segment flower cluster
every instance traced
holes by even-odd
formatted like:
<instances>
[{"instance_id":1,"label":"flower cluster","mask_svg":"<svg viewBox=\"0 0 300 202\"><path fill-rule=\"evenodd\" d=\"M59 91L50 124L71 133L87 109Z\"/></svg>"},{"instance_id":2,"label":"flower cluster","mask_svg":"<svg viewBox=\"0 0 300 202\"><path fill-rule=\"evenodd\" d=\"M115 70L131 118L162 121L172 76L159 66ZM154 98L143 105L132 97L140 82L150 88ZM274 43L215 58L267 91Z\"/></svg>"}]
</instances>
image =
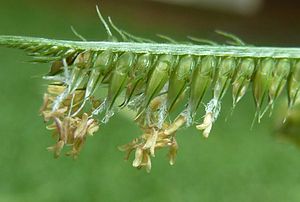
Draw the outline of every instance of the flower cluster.
<instances>
[{"instance_id":1,"label":"flower cluster","mask_svg":"<svg viewBox=\"0 0 300 202\"><path fill-rule=\"evenodd\" d=\"M60 155L61 151L65 145L71 146L71 150L66 154L76 158L84 143L87 135L93 135L100 128L96 120L92 118L86 113L84 113L74 117L70 116L70 111L78 108L79 103L83 97L84 91L80 90L76 90L72 96L68 96L60 105L57 110L53 110L53 105L56 98L58 96L65 90L65 87L60 85L48 85L48 92L44 96L44 102L42 108L40 110L45 122L50 122L50 125L47 126L47 129L53 131L53 136L56 140L56 144L48 148L49 151L53 151L56 158Z\"/></svg>"},{"instance_id":2,"label":"flower cluster","mask_svg":"<svg viewBox=\"0 0 300 202\"><path fill-rule=\"evenodd\" d=\"M151 169L151 157L155 157L155 151L158 149L168 147L169 151L168 156L170 165L174 165L178 147L178 145L175 136L177 131L186 121L186 117L180 115L172 124L168 124L164 123L161 129L154 125L143 128L143 135L135 139L131 142L125 145L119 147L120 150L126 152L127 154L125 159L127 160L132 152L135 150L135 158L132 164L134 167L141 168L145 167L148 173Z\"/></svg>"},{"instance_id":3,"label":"flower cluster","mask_svg":"<svg viewBox=\"0 0 300 202\"><path fill-rule=\"evenodd\" d=\"M162 53L123 51L107 48L100 50L71 49L70 46L68 50L61 50L64 56L57 60L53 60L50 72L44 78L52 82L48 88L41 111L45 121L50 123L47 128L53 132L57 144L47 149L54 152L55 157L59 156L64 146L71 146L71 150L65 154L76 157L88 135L93 135L99 128L100 124L106 124L112 116L125 107L134 110L137 114L134 120L142 131L142 135L126 145L121 146L120 150L127 153L126 160L134 151L135 155L132 165L137 168L145 168L149 172L151 168L151 157L155 156L156 149L169 148L169 161L173 166L178 148L176 140L176 133L181 127L196 125L197 129L201 131L204 137L208 138L214 123L217 119L221 110L222 99L232 86L233 109L251 86L257 111L255 116L259 121L266 111L272 111L274 103L287 85L288 108L292 108L300 94L300 60L291 61L285 58L275 58L269 57L261 58L206 55L181 55ZM113 36L110 27L120 34L124 42L148 43L149 41L132 35L117 28L109 18L110 26L105 21L97 9L100 18L107 31L110 41L117 41L117 38ZM212 90L212 96L205 106L205 113L202 124L197 122L197 114L206 94L210 90ZM227 37L233 44L241 46L245 45L241 40L230 34L219 32L223 36ZM57 47L51 47L45 51L45 56L52 55L53 50L57 54ZM173 43L176 41L164 37ZM175 112L176 119L172 119Z\"/></svg>"}]
</instances>

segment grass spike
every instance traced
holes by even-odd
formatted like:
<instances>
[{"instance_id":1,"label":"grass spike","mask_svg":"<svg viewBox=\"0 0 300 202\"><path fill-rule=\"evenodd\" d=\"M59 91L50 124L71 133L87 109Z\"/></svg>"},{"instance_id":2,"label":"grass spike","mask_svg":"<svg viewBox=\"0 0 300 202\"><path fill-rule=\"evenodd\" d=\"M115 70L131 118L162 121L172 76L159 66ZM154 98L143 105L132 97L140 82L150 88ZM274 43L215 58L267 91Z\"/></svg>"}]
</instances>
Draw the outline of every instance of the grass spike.
<instances>
[{"instance_id":1,"label":"grass spike","mask_svg":"<svg viewBox=\"0 0 300 202\"><path fill-rule=\"evenodd\" d=\"M100 124L108 122L109 118L122 108L127 107L137 113L135 121L142 131L142 135L119 149L127 153L127 157L133 152L135 153L134 168L144 168L149 172L152 166L152 160L158 149L165 148L169 149L169 158L170 164L174 164L178 146L176 139L176 132L185 125L192 126L197 118L197 111L206 92L213 90L213 94L205 108L203 123L195 125L197 129L203 132L204 137L208 137L221 110L221 101L230 86L234 88L232 92L234 106L246 93L247 88L252 88L256 110L255 116L259 122L263 114L262 110L267 95L272 106L286 85L289 109L299 101L300 83L300 48L262 47L249 46L236 36L220 31L216 32L230 40L230 44L220 45L211 41L188 36L190 40L200 43L200 45L179 43L172 38L162 35L157 35L171 43L160 43L134 36L116 27L110 17L107 24L97 7L98 17L104 26L109 39L105 41L87 41L71 27L75 35L83 41L72 41L16 36L0 36L0 46L21 49L29 55L33 57L35 62L47 62L51 63L50 72L43 78L54 82L49 84L44 96L44 102L41 109L41 115L48 124L47 129L52 130L57 140L55 145L48 149L53 152L55 157L59 156L67 146L71 150L65 153L76 159L88 135L93 135L99 128ZM111 27L122 36L123 42L118 42L111 32ZM120 98L124 101L122 105L113 105ZM107 89L106 93L97 89Z\"/></svg>"}]
</instances>

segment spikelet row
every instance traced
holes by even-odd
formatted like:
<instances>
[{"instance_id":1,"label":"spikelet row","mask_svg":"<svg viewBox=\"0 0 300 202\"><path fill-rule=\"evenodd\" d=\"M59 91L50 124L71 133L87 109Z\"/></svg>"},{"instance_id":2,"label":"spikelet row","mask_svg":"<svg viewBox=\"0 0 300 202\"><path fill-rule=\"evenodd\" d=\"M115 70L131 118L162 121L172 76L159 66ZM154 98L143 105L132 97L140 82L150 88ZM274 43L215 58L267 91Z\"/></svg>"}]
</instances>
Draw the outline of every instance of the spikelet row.
<instances>
[{"instance_id":1,"label":"spikelet row","mask_svg":"<svg viewBox=\"0 0 300 202\"><path fill-rule=\"evenodd\" d=\"M143 134L129 143L119 147L120 150L126 152L126 160L133 152L135 156L132 165L137 168L144 168L149 172L151 168L151 159L159 148L169 148L168 158L171 165L175 163L178 146L176 139L176 132L181 128L187 126L196 126L206 139L211 132L213 124L217 119L221 110L222 99L228 91L231 91L233 110L248 90L252 90L256 110L255 119L260 120L266 112L272 112L276 99L284 92L288 100L288 107L290 111L299 100L300 80L300 60L292 57L268 57L256 56L252 54L248 57L233 54L229 56L225 53L221 56L217 54L213 55L197 54L191 54L187 49L186 54L150 52L144 50L142 54L128 49L124 51L108 48L97 49L89 48L77 42L55 41L51 40L16 37L1 37L4 39L0 44L23 49L35 57L35 62L51 62L50 72L43 78L51 82L44 96L44 103L41 109L41 115L48 124L47 128L53 132L56 143L48 148L57 158L65 146L70 148L66 154L76 158L88 136L99 130L100 125L106 124L113 115L124 108L128 108L136 112L134 119L135 123L141 128ZM119 41L111 32L110 27L122 37L122 42L129 42L133 45L142 45L146 49L148 44L160 46L154 41L137 37L117 28L108 17L110 26L105 21L98 8L96 9L108 35L108 41L113 44ZM217 32L228 39L231 46L243 46L247 49L244 42L229 33ZM189 37L191 41L203 44L206 49L214 47L216 43L206 40ZM173 44L178 42L168 37L160 35L158 36ZM205 114L199 111L203 103L205 107ZM206 104L203 98L210 96L210 100ZM82 36L73 30L78 37L85 40ZM287 124L291 121L287 112ZM197 121L200 117L204 117L201 123ZM222 48L222 44L217 46ZM283 55L281 50L279 55Z\"/></svg>"},{"instance_id":2,"label":"spikelet row","mask_svg":"<svg viewBox=\"0 0 300 202\"><path fill-rule=\"evenodd\" d=\"M108 122L110 117L123 108L128 107L137 112L135 121L145 133L141 137L122 147L121 150L130 152L135 150L135 159L133 163L133 167L145 167L150 171L151 165L150 157L154 155L157 148L167 147L173 151L169 161L173 164L178 146L174 136L179 127L195 125L197 129L202 130L204 137L208 137L214 123L220 112L222 99L230 87L234 108L251 86L257 111L258 121L268 109L272 110L274 102L285 89L287 94L289 107L293 106L299 96L300 82L300 61L284 59L263 58L258 60L250 58L217 57L211 56L196 57L189 55L181 56L167 55L135 54L131 52L116 53L109 50L99 52L88 51L73 55L60 61L53 62L50 72L44 78L56 84L49 86L48 92L55 87L61 89L47 97L42 112L46 121L53 122L51 128L58 134L57 145L51 148L57 157L63 144L75 145L76 131L84 131L80 136L85 138L88 133L92 134L95 130L95 125ZM196 124L197 117L203 117L196 114L205 94L211 94L211 99L205 106L205 115L202 124ZM60 128L65 124L65 128L72 126L71 132L66 129L71 135L62 134ZM72 136L71 141L62 138L62 136ZM178 112L173 122L170 115ZM73 153L77 155L77 149L73 147Z\"/></svg>"}]
</instances>

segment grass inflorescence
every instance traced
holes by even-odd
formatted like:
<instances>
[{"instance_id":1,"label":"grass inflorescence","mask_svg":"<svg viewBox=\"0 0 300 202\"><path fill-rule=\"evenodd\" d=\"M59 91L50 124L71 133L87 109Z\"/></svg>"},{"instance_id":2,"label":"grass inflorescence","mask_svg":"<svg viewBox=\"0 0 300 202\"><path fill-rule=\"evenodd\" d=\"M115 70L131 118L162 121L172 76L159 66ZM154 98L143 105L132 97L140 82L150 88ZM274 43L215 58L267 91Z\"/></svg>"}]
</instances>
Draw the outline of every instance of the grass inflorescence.
<instances>
[{"instance_id":1,"label":"grass inflorescence","mask_svg":"<svg viewBox=\"0 0 300 202\"><path fill-rule=\"evenodd\" d=\"M243 41L233 35L218 31L222 35L229 39L228 45L222 45L206 40L189 37L191 42L184 44L179 44L174 40L161 35L168 43L157 43L151 40L140 38L117 28L109 17L109 26L98 11L100 18L106 29L108 36L108 42L86 42L84 38L73 30L83 41L79 42L53 40L23 37L0 36L0 45L23 49L34 57L33 61L38 63L42 62L51 63L50 72L42 78L51 81L44 96L44 103L41 109L41 114L48 124L47 129L52 130L57 143L48 148L58 158L64 146L72 147L66 154L76 158L87 136L92 135L116 113L126 107L137 112L134 121L142 130L142 135L129 143L118 148L126 153L126 160L133 151L135 156L132 166L139 168L145 168L149 172L151 168L151 157L155 156L156 149L169 148L169 163L174 165L178 146L176 139L176 132L182 127L195 125L202 133L205 138L209 137L213 124L217 119L221 110L222 99L227 92L231 90L233 109L251 87L257 111L255 116L258 122L267 111L272 112L275 101L285 89L289 110L293 107L299 97L300 81L300 49L294 48L260 48L246 45ZM212 97L205 105L205 112L202 123L196 121L204 115L198 113L204 98L211 90ZM121 36L121 42L112 33L111 28ZM202 43L197 45L192 43Z\"/></svg>"}]
</instances>

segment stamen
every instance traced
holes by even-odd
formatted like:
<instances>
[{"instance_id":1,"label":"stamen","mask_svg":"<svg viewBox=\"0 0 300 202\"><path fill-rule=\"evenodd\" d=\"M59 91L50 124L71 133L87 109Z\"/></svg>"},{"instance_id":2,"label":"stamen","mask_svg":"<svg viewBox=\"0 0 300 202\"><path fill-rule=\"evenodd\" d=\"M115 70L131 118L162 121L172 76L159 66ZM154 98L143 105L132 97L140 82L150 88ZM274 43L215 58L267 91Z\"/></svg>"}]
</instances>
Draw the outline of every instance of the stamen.
<instances>
[{"instance_id":1,"label":"stamen","mask_svg":"<svg viewBox=\"0 0 300 202\"><path fill-rule=\"evenodd\" d=\"M212 128L213 123L215 122L218 117L219 113L221 109L221 102L214 98L213 99L212 98L208 104L207 104L205 109L206 113L204 117L203 123L196 126L197 129L199 130L203 130L203 135L205 138L209 138L208 137Z\"/></svg>"}]
</instances>

